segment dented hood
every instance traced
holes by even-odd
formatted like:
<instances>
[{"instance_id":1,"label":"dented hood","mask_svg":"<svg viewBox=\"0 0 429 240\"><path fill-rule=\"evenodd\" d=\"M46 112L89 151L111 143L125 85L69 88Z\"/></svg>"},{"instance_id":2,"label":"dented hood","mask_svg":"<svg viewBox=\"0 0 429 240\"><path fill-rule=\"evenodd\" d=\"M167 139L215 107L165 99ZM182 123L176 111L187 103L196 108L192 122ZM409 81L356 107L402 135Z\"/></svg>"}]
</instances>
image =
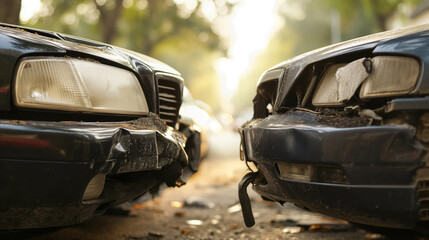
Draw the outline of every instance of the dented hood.
<instances>
[{"instance_id":1,"label":"dented hood","mask_svg":"<svg viewBox=\"0 0 429 240\"><path fill-rule=\"evenodd\" d=\"M173 68L162 62L145 55L125 49L99 42L65 34L19 26L0 23L0 29L2 34L7 34L19 39L31 40L31 41L56 47L69 52L76 51L85 53L99 58L103 58L126 66L135 70L135 61L142 63L152 70L154 72L164 72L176 75L180 75L180 73Z\"/></svg>"},{"instance_id":2,"label":"dented hood","mask_svg":"<svg viewBox=\"0 0 429 240\"><path fill-rule=\"evenodd\" d=\"M371 51L374 55L389 54L397 54L414 56L422 61L425 66L429 61L429 24L412 27L399 29L375 34L347 41L332 45L309 52L283 62L267 70L267 72L277 69L284 69L285 73L283 79L279 82L278 97L274 108L278 110L288 94L293 85L305 68L314 63L358 52L367 51ZM429 81L421 82L418 93L429 93ZM426 72L420 77L423 79L429 79Z\"/></svg>"}]
</instances>

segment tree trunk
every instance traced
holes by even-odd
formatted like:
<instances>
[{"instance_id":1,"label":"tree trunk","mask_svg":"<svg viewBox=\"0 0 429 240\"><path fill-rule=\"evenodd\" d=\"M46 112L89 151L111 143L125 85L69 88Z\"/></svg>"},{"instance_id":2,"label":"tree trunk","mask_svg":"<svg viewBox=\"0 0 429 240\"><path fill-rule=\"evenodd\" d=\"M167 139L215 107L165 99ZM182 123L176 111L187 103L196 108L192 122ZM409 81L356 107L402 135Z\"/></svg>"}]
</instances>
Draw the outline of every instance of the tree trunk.
<instances>
[{"instance_id":1,"label":"tree trunk","mask_svg":"<svg viewBox=\"0 0 429 240\"><path fill-rule=\"evenodd\" d=\"M100 23L102 30L102 32L103 42L108 43L112 43L116 35L117 29L117 21L120 17L121 13L123 9L122 0L113 0L115 1L115 5L113 9L108 9L104 6L100 6L96 3L97 8L100 12Z\"/></svg>"},{"instance_id":2,"label":"tree trunk","mask_svg":"<svg viewBox=\"0 0 429 240\"><path fill-rule=\"evenodd\" d=\"M20 12L21 8L21 0L0 0L0 22L1 22L18 25L20 24L19 17Z\"/></svg>"}]
</instances>

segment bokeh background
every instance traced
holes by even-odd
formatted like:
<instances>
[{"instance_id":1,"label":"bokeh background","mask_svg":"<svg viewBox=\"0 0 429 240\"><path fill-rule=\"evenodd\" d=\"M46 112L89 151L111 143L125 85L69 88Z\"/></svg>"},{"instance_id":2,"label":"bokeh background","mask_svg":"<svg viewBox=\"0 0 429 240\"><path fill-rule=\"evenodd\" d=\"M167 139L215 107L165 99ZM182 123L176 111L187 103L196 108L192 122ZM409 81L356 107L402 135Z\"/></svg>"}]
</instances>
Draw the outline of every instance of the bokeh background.
<instances>
[{"instance_id":1,"label":"bokeh background","mask_svg":"<svg viewBox=\"0 0 429 240\"><path fill-rule=\"evenodd\" d=\"M165 62L181 72L193 97L207 103L205 109L222 124L235 127L251 117L251 100L255 93L256 82L263 71L280 62L310 50L372 33L428 22L429 16L429 1L425 0L268 0L261 1L253 0L55 0L0 0L0 21L15 24L61 32L108 43L133 50L153 57Z\"/></svg>"}]
</instances>

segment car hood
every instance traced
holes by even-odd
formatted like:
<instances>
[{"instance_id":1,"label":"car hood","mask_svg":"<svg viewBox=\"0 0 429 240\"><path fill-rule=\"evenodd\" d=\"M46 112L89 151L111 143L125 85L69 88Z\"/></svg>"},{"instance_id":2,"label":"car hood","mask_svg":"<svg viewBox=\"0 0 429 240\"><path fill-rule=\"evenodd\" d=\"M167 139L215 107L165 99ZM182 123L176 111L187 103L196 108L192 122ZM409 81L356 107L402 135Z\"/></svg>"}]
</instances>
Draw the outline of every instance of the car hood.
<instances>
[{"instance_id":1,"label":"car hood","mask_svg":"<svg viewBox=\"0 0 429 240\"><path fill-rule=\"evenodd\" d=\"M292 88L293 85L305 68L314 63L356 52L365 51L371 51L375 54L402 54L411 55L421 59L424 61L428 53L419 51L425 49L423 45L429 47L429 24L416 26L388 31L370 35L358 38L332 45L309 52L283 62L267 70L264 74L272 70L281 69L285 70L284 78L280 82L278 92L278 98L274 108L278 110ZM429 84L424 83L419 87L425 91L429 91ZM407 42L406 44L397 44Z\"/></svg>"},{"instance_id":2,"label":"car hood","mask_svg":"<svg viewBox=\"0 0 429 240\"><path fill-rule=\"evenodd\" d=\"M98 58L102 58L131 68L135 70L136 61L144 64L154 72L163 72L177 75L181 74L173 68L164 63L145 55L118 47L103 43L65 34L31 28L0 23L0 29L1 33L12 37L31 41L40 44L52 46L66 51L67 52L81 52Z\"/></svg>"}]
</instances>

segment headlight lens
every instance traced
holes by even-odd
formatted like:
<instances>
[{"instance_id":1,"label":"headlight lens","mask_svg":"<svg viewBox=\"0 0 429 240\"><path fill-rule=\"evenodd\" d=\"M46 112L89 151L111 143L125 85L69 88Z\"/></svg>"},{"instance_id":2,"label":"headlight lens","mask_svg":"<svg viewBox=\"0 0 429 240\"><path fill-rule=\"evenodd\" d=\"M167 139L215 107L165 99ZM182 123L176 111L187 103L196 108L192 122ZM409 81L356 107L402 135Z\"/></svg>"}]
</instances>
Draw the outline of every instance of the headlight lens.
<instances>
[{"instance_id":1,"label":"headlight lens","mask_svg":"<svg viewBox=\"0 0 429 240\"><path fill-rule=\"evenodd\" d=\"M389 96L395 96L407 94L414 90L418 80L420 72L420 65L418 61L412 58L396 56L377 56L369 60L371 71L367 71L363 63L366 59L362 58L346 64L337 64L330 66L322 76L313 96L312 102L314 106L342 106L353 97L360 85L360 98L364 99L369 98Z\"/></svg>"},{"instance_id":2,"label":"headlight lens","mask_svg":"<svg viewBox=\"0 0 429 240\"><path fill-rule=\"evenodd\" d=\"M148 107L144 94L137 78L132 72L119 68L94 62L77 59L67 58L54 58L31 58L23 60L19 66L16 77L15 86L15 105L22 107L63 110L68 111L98 112L103 113L132 114L144 114L148 112Z\"/></svg>"},{"instance_id":3,"label":"headlight lens","mask_svg":"<svg viewBox=\"0 0 429 240\"><path fill-rule=\"evenodd\" d=\"M345 64L336 64L329 67L323 75L314 93L312 102L314 106L342 106L343 104L339 98L339 81L337 81L336 76L337 70L347 65Z\"/></svg>"},{"instance_id":4,"label":"headlight lens","mask_svg":"<svg viewBox=\"0 0 429 240\"><path fill-rule=\"evenodd\" d=\"M360 94L360 98L366 98L388 96L395 96L410 93L415 88L420 72L420 63L415 59L407 57L389 56L380 56L372 58L372 72L362 84Z\"/></svg>"}]
</instances>

